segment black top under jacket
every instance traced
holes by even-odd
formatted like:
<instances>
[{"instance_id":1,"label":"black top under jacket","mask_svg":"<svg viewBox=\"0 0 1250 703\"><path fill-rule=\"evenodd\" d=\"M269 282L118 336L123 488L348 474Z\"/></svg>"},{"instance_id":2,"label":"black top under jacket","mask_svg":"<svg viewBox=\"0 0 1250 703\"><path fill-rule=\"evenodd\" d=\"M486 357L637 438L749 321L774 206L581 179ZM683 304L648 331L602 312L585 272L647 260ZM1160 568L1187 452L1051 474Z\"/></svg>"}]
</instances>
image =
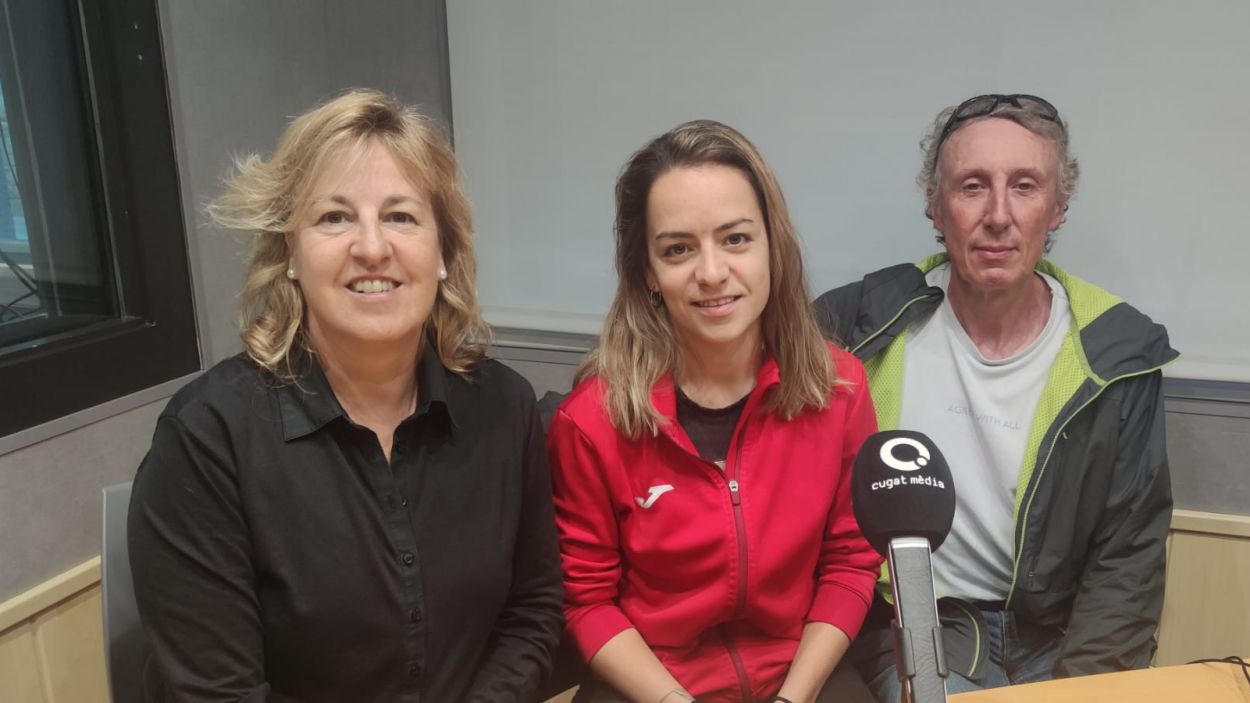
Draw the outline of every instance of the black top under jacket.
<instances>
[{"instance_id":1,"label":"black top under jacket","mask_svg":"<svg viewBox=\"0 0 1250 703\"><path fill-rule=\"evenodd\" d=\"M127 529L138 607L153 651L145 672L147 698L159 701L407 701L496 703L529 700L549 669L562 626L561 575L543 436L531 387L520 376L493 360L476 365L472 382L448 371L430 349L418 364L418 408L397 427L389 466L375 433L349 420L316 362L307 354L297 361L299 383L279 383L243 355L217 365L176 394L158 420L153 443L135 479Z\"/></svg>"},{"instance_id":2,"label":"black top under jacket","mask_svg":"<svg viewBox=\"0 0 1250 703\"><path fill-rule=\"evenodd\" d=\"M680 388L676 386L676 417L678 422L686 432L701 458L717 464L722 470L735 431L743 410L749 397L749 393L734 403L723 408L708 408L701 406L689 398Z\"/></svg>"}]
</instances>

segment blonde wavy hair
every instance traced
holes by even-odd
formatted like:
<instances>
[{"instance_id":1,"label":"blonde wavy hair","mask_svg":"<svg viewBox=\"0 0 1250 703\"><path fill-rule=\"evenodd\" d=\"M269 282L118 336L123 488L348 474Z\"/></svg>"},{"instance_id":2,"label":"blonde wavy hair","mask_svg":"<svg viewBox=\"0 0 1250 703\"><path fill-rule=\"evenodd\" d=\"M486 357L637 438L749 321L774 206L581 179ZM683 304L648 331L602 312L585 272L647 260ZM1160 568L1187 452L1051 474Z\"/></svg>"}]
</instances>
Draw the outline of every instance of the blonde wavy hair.
<instances>
[{"instance_id":1,"label":"blonde wavy hair","mask_svg":"<svg viewBox=\"0 0 1250 703\"><path fill-rule=\"evenodd\" d=\"M788 419L805 410L826 408L838 377L830 353L811 310L799 239L777 180L758 150L738 131L716 121L701 120L684 123L648 143L628 160L617 180L615 230L618 287L598 344L577 372L577 382L596 376L605 384L605 404L616 429L633 440L648 432L654 436L665 419L652 404L651 393L656 382L679 363L677 342L666 308L652 306L648 287L647 202L654 181L672 169L716 164L736 168L747 177L758 199L767 230L770 276L769 297L761 316L762 337L767 353L774 357L780 369L781 383L766 400L766 407Z\"/></svg>"},{"instance_id":2,"label":"blonde wavy hair","mask_svg":"<svg viewBox=\"0 0 1250 703\"><path fill-rule=\"evenodd\" d=\"M473 365L484 358L490 330L480 317L475 290L476 265L469 204L461 188L454 154L440 129L412 108L379 91L356 89L347 92L292 120L273 154L267 159L254 154L237 159L225 193L206 207L209 216L221 226L251 235L245 284L241 293L240 332L246 353L256 363L281 379L293 380L292 350L308 349L304 300L298 285L286 276L290 255L286 236L296 230L318 178L339 158L376 142L387 148L416 188L429 194L448 277L439 284L434 305L425 332L446 368L469 378Z\"/></svg>"}]
</instances>

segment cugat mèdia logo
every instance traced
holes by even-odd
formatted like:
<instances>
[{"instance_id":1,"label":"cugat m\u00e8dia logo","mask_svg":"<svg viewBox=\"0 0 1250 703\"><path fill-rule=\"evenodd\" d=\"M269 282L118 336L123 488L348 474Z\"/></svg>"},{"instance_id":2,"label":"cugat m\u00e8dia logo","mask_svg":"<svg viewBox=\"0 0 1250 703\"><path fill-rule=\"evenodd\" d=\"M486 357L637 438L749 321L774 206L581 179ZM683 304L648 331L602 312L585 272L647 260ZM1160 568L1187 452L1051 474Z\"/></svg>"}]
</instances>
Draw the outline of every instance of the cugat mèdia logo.
<instances>
[{"instance_id":1,"label":"cugat m\u00e8dia logo","mask_svg":"<svg viewBox=\"0 0 1250 703\"><path fill-rule=\"evenodd\" d=\"M913 473L924 468L930 462L931 454L927 446L916 440L905 437L895 437L885 442L880 449L880 458L885 465L906 475L891 477L874 482L870 485L871 490L889 490L903 486L926 486L945 490L946 486L942 480L926 475Z\"/></svg>"}]
</instances>

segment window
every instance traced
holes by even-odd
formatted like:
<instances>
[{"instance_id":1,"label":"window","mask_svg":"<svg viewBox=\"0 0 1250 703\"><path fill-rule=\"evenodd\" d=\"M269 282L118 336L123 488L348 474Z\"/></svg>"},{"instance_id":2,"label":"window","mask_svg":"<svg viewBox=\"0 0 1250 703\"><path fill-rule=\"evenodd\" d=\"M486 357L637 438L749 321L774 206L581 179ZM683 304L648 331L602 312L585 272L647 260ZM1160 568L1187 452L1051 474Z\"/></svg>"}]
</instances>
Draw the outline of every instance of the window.
<instances>
[{"instance_id":1,"label":"window","mask_svg":"<svg viewBox=\"0 0 1250 703\"><path fill-rule=\"evenodd\" d=\"M0 0L0 157L0 411L0 437L193 372L199 365L184 229L175 163L155 0L43 0L37 3Z\"/></svg>"}]
</instances>

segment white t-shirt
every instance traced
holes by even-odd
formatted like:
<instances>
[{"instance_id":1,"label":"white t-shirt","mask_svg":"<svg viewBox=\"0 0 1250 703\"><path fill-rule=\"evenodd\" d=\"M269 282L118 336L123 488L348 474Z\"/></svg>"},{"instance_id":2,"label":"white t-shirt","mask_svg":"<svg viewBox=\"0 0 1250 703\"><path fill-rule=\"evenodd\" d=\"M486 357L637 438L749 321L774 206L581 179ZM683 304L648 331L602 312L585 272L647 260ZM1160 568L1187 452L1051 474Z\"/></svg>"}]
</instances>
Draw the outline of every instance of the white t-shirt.
<instances>
[{"instance_id":1,"label":"white t-shirt","mask_svg":"<svg viewBox=\"0 0 1250 703\"><path fill-rule=\"evenodd\" d=\"M921 431L933 439L950 466L958 501L951 533L933 557L936 595L988 601L1005 600L1011 584L1013 551L1013 515L1016 490L1031 424L1052 364L1062 344L1071 320L1067 295L1056 279L1040 273L1052 292L1050 316L1041 334L1025 349L1008 359L993 361L985 359L960 324L946 297L936 312L911 327L907 337L899 428ZM950 275L949 261L927 273L926 282L947 292Z\"/></svg>"}]
</instances>

